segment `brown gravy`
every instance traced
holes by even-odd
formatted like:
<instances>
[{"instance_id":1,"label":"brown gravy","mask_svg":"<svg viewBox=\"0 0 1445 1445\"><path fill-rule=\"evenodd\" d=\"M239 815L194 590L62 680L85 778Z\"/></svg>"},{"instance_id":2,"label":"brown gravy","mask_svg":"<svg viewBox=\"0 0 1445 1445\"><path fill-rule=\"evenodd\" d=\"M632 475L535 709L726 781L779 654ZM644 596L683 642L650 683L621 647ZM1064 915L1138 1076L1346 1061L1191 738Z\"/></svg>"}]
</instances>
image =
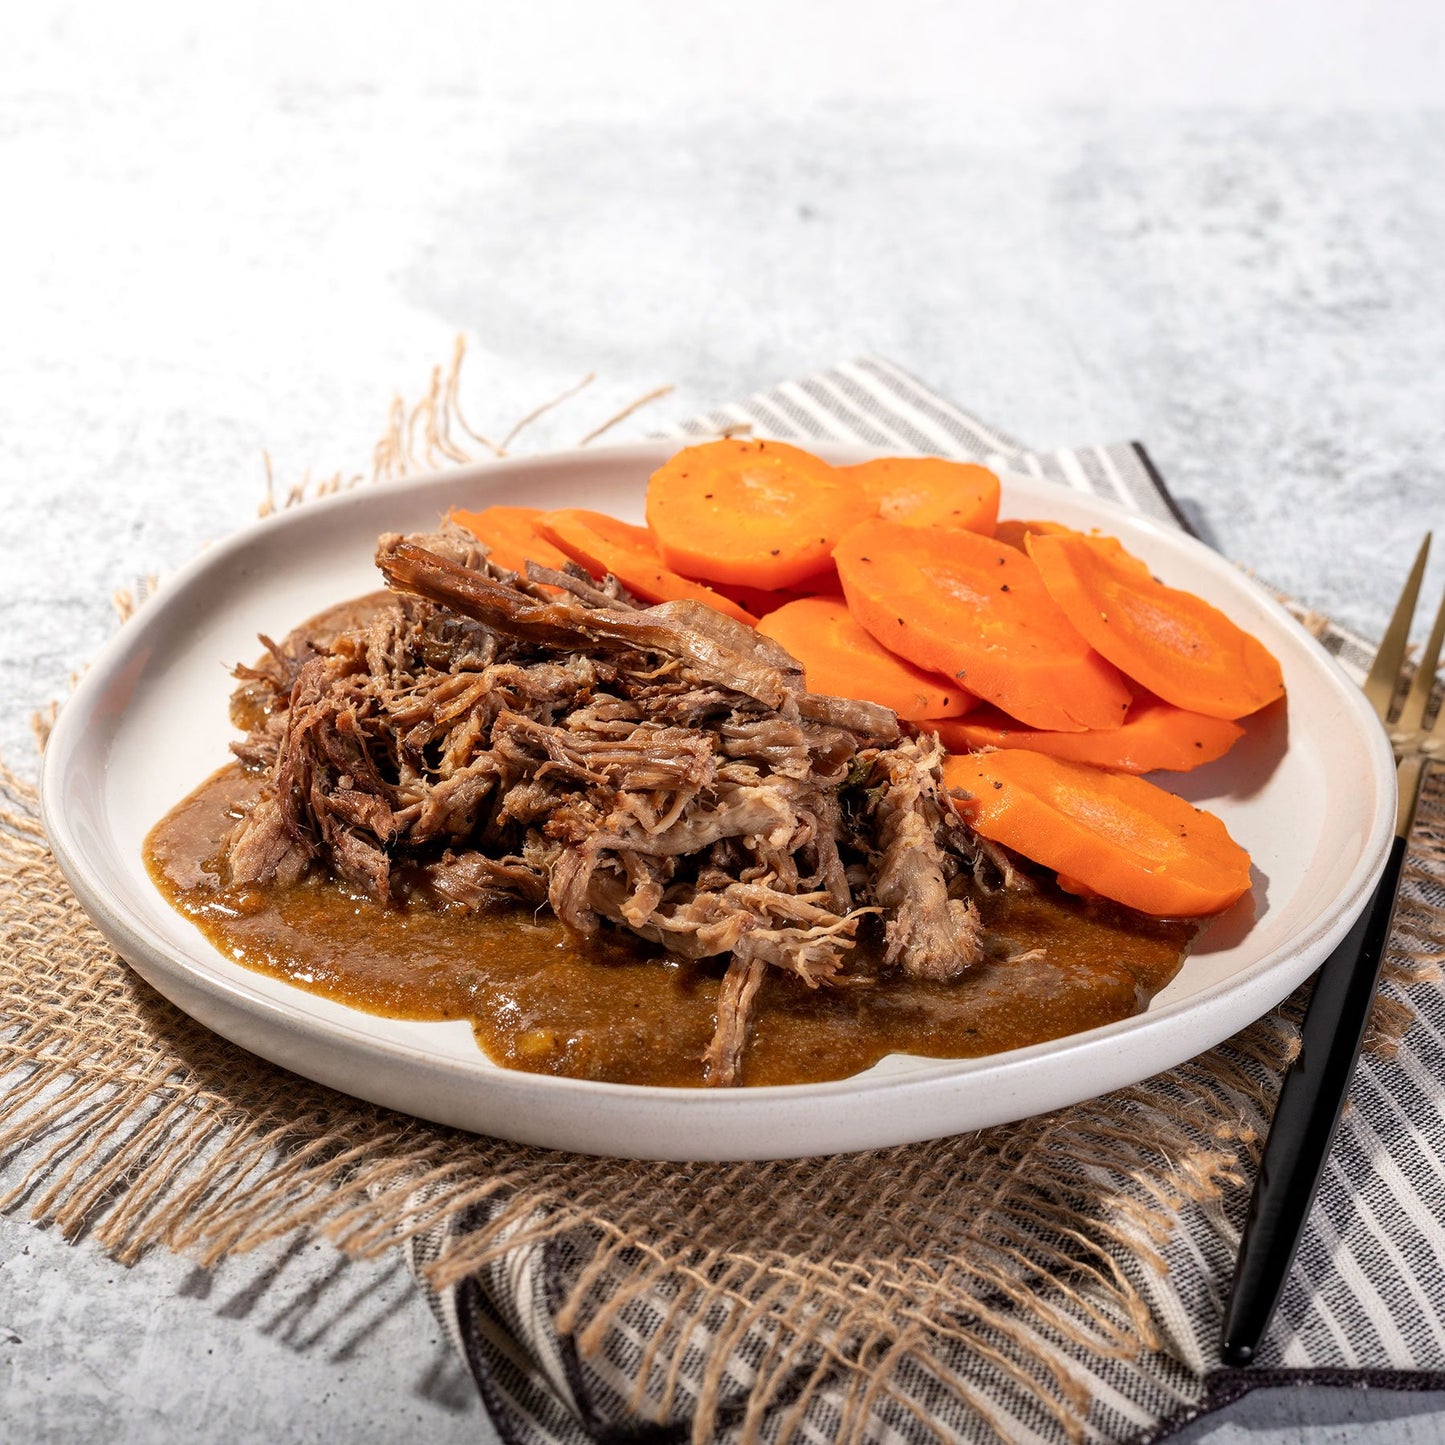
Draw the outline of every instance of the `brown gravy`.
<instances>
[{"instance_id":1,"label":"brown gravy","mask_svg":"<svg viewBox=\"0 0 1445 1445\"><path fill-rule=\"evenodd\" d=\"M217 948L246 966L371 1013L417 1020L467 1019L485 1053L499 1065L520 1070L631 1084L701 1086L703 1052L713 1031L722 961L679 962L619 931L580 941L550 914L512 907L481 916L416 899L385 909L320 876L289 887L234 887L224 882L223 841L260 782L234 764L217 773L169 813L148 835L145 861L159 889ZM803 1083L847 1077L894 1053L951 1058L983 1055L1044 1041L1134 1015L1176 974L1196 928L1192 922L1159 921L1055 894L980 898L985 923L1014 953L1039 955L990 964L953 983L931 983L893 975L847 987L813 990L774 969L760 991L741 1076L748 1085ZM872 965L865 945L853 970L867 977Z\"/></svg>"}]
</instances>

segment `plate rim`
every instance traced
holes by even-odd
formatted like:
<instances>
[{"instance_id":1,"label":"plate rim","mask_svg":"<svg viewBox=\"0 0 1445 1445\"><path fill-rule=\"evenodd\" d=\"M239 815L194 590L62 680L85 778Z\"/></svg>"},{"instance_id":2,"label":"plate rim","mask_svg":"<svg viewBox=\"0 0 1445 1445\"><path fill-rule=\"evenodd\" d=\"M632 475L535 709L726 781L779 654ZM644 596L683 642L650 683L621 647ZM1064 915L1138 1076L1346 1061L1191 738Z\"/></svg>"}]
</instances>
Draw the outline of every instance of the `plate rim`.
<instances>
[{"instance_id":1,"label":"plate rim","mask_svg":"<svg viewBox=\"0 0 1445 1445\"><path fill-rule=\"evenodd\" d=\"M147 932L144 917L115 895L69 826L61 806L64 769L83 745L86 719L118 671L160 624L167 600L292 517L317 517L375 495L378 488L360 487L253 521L205 549L172 574L165 589L105 643L60 712L41 763L40 796L42 824L55 857L86 911L133 969L194 1018L196 1013L171 995L151 974L183 975L182 992L187 986L320 1044L354 1044L366 1052L381 1052L405 1068L444 1072L488 1088L563 1098L577 1092L665 1104L686 1114L713 1113L728 1100L811 1102L858 1090L860 1075L815 1083L753 1086L734 1091L612 1083L507 1070L479 1056L483 1066L429 1053L418 1044L368 1035L361 1024L319 1018L221 972L204 955L212 946L197 932L198 950L183 950ZM967 1081L989 1073L1004 1082L1045 1055L1066 1051L1070 1064L1109 1050L1122 1039L1147 1040L1172 1026L1180 1014L1204 1009L1230 994L1246 999L1250 1021L1264 1015L1318 965L1362 910L1384 865L1393 831L1394 765L1387 738L1362 694L1325 649L1264 589L1195 537L1105 497L1061 487L1061 491L1182 547L1207 569L1227 574L1290 629L1374 745L1359 785L1373 784L1374 824L1334 905L1311 918L1306 927L1246 968L1159 1009L1015 1050L969 1059L919 1059L905 1072L869 1076L867 1090L898 1099L948 1078ZM670 438L483 461L378 484L392 494L481 481L536 469L629 459L655 463L690 441ZM812 441L814 451L844 461L902 452ZM646 1157L799 1157L804 1151L789 1150L786 1156L773 1153L652 1155ZM1214 1046L1242 1025L1232 1022L1175 1063ZM1035 486L1058 485L1023 474L1003 472L1004 479ZM937 1135L903 1130L895 1143ZM1073 1103L1108 1090L1089 1090ZM254 1045L232 1040L255 1054Z\"/></svg>"}]
</instances>

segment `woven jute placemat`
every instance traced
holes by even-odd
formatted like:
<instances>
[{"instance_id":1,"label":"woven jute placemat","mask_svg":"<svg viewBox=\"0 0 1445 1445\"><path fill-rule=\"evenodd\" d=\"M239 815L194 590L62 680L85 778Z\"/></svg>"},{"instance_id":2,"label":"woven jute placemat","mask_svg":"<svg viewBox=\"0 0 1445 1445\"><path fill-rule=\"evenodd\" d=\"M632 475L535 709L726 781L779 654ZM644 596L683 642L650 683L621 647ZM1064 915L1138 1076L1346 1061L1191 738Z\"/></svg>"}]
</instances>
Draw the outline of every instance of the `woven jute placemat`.
<instances>
[{"instance_id":1,"label":"woven jute placemat","mask_svg":"<svg viewBox=\"0 0 1445 1445\"><path fill-rule=\"evenodd\" d=\"M1197 1380L1202 1362L1158 1290L1166 1247L1188 1210L1209 1212L1227 1235L1240 1208L1282 1069L1297 1045L1298 996L1225 1044L1165 1075L1069 1109L979 1133L856 1155L756 1164L643 1163L568 1155L467 1135L350 1099L265 1063L195 1024L129 971L81 911L46 846L33 788L6 770L0 778L0 1203L72 1238L87 1236L127 1265L157 1247L184 1252L203 1266L304 1229L356 1255L378 1255L465 1213L469 1225L429 1270L442 1286L541 1240L568 1234L582 1252L554 1304L556 1321L584 1357L616 1339L615 1325L642 1296L666 1304L625 1373L665 1408L702 1322L720 1363L730 1341L763 1331L742 1414L728 1428L747 1439L751 1419L778 1436L780 1402L804 1412L811 1382L848 1383L835 1438L846 1438L889 1397L917 1413L918 1390L899 1383L919 1369L1000 1429L976 1372L1003 1378L1053 1434L1079 1436L1090 1404L1089 1361L1137 1362L1165 1416ZM1437 977L1445 907L1408 885L1368 1048L1390 1050L1411 1020L1409 989ZM418 408L397 410L376 467L382 477L464 458L455 404L457 358ZM1445 870L1445 781L1437 774L1423 803L1410 867L1418 880ZM708 1372L689 1410L694 1440L712 1439L725 1390Z\"/></svg>"}]
</instances>

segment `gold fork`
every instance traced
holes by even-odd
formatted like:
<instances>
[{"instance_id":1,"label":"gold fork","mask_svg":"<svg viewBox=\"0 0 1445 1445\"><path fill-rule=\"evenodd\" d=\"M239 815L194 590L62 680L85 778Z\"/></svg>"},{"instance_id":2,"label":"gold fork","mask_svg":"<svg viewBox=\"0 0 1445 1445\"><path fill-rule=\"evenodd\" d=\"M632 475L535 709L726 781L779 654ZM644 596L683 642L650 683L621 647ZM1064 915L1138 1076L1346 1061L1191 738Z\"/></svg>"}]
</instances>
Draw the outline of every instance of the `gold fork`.
<instances>
[{"instance_id":1,"label":"gold fork","mask_svg":"<svg viewBox=\"0 0 1445 1445\"><path fill-rule=\"evenodd\" d=\"M1408 834L1426 767L1432 758L1445 757L1445 737L1437 735L1438 714L1427 731L1424 724L1445 635L1445 598L1436 618L1408 694L1393 724L1389 719L1398 688L1410 626L1428 556L1432 536L1427 533L1364 686L1364 692L1388 731L1397 761L1400 807L1397 819L1397 836Z\"/></svg>"},{"instance_id":2,"label":"gold fork","mask_svg":"<svg viewBox=\"0 0 1445 1445\"><path fill-rule=\"evenodd\" d=\"M1396 830L1389 857L1373 895L1347 936L1321 967L1302 1026L1299 1054L1284 1078L1250 1202L1221 1336L1221 1355L1228 1365L1249 1365L1268 1326L1300 1240L1333 1141L1366 1026L1393 917L1409 835L1425 773L1433 758L1445 758L1445 737L1437 736L1438 714L1427 730L1425 721L1445 632L1445 597L1405 699L1392 723L1393 703L1399 691L1409 632L1432 539L1427 533L1363 688L1389 736L1397 763Z\"/></svg>"}]
</instances>

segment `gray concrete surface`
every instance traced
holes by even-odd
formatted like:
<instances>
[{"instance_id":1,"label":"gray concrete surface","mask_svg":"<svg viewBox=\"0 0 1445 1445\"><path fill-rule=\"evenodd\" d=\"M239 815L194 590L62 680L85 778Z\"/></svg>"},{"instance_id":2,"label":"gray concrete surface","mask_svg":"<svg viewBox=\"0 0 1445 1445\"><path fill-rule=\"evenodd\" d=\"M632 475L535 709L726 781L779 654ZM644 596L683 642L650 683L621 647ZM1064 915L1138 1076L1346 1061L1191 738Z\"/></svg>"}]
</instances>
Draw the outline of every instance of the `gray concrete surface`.
<instances>
[{"instance_id":1,"label":"gray concrete surface","mask_svg":"<svg viewBox=\"0 0 1445 1445\"><path fill-rule=\"evenodd\" d=\"M70 1247L16 1218L0 1217L0 1441L15 1445L37 1442L111 1442L115 1445L156 1445L186 1441L268 1442L440 1440L489 1440L472 1381L416 1294L400 1256L375 1263L349 1261L328 1246L305 1240L239 1258L208 1273L175 1256L155 1255L128 1272L85 1242Z\"/></svg>"},{"instance_id":2,"label":"gray concrete surface","mask_svg":"<svg viewBox=\"0 0 1445 1445\"><path fill-rule=\"evenodd\" d=\"M863 350L885 354L1034 443L1143 438L1201 530L1229 555L1362 631L1379 630L1411 539L1445 523L1445 123L1439 105L1442 17L1433 5L1044 4L1022 8L895 4L588 7L576 1L526 7L429 6L424 23L383 7L40 6L7 18L0 77L0 490L6 525L0 584L0 757L33 773L28 714L64 688L113 627L108 595L151 571L163 574L255 514L267 448L280 478L364 467L393 389L415 391L461 330L472 338L465 405L474 424L496 430L591 370L595 384L529 434L534 448L569 444L637 392L672 381L659 421ZM231 1264L212 1279L161 1256L127 1272L14 1218L0 1219L0 1439L76 1441L485 1439L480 1412L396 1264L347 1265L323 1247ZM1441 1396L1301 1390L1257 1396L1183 1433L1187 1441L1445 1440Z\"/></svg>"}]
</instances>

